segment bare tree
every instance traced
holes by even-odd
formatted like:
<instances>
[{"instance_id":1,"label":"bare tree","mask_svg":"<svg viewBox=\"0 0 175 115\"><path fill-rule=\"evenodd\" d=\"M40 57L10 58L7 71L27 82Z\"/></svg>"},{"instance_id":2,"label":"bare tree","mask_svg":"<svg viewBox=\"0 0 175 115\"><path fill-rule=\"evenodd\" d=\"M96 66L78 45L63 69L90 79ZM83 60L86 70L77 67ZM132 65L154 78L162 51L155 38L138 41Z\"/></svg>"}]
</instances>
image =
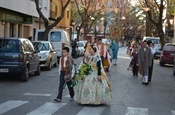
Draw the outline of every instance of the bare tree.
<instances>
[{"instance_id":1,"label":"bare tree","mask_svg":"<svg viewBox=\"0 0 175 115\"><path fill-rule=\"evenodd\" d=\"M41 10L39 6L39 0L35 0L36 8L36 9L39 14L39 15L42 19L44 21L45 29L43 36L43 40L48 40L48 35L49 31L59 23L64 17L64 13L67 7L71 0L67 0L67 1L64 5L64 0L60 0L61 4L61 9L60 7L61 13L61 15L55 19L55 21L51 24L49 24L49 20L45 17Z\"/></svg>"},{"instance_id":2,"label":"bare tree","mask_svg":"<svg viewBox=\"0 0 175 115\"><path fill-rule=\"evenodd\" d=\"M158 34L158 35L160 38L161 47L162 49L165 44L164 35L163 27L163 23L165 19L164 19L163 15L165 8L166 4L166 0L143 0L145 1L140 3L142 3L142 7L146 7L149 9L146 12L149 23L150 22L156 27Z\"/></svg>"},{"instance_id":3,"label":"bare tree","mask_svg":"<svg viewBox=\"0 0 175 115\"><path fill-rule=\"evenodd\" d=\"M77 28L77 32L80 32L81 28L85 29L84 30L84 38L85 40L88 33L88 28L92 26L93 25L92 23L95 22L95 21L92 22L91 19L92 17L96 19L94 20L96 20L99 15L100 12L102 11L103 7L98 7L100 3L100 0L86 0L82 1L84 0L77 1L79 0L75 0L75 3L77 7L77 10L81 20L81 23L78 29ZM91 24L89 24L90 22L91 22ZM78 35L77 36L78 38Z\"/></svg>"}]
</instances>

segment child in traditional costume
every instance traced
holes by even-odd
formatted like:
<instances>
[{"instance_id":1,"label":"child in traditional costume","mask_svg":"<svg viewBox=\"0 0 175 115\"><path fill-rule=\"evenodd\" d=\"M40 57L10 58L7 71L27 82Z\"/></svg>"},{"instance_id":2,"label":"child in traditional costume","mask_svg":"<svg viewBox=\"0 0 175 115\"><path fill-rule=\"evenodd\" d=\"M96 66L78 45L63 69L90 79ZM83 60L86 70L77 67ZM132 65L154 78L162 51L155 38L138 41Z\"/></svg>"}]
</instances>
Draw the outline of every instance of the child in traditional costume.
<instances>
[{"instance_id":1,"label":"child in traditional costume","mask_svg":"<svg viewBox=\"0 0 175 115\"><path fill-rule=\"evenodd\" d=\"M65 83L67 84L69 91L69 93L72 100L74 96L74 90L72 86L71 87L73 76L74 78L75 72L75 66L76 66L75 62L72 57L71 57L69 53L69 49L68 47L64 47L63 50L63 55L60 59L59 64L59 71L60 79L59 88L59 92L57 96L54 100L58 102L61 102L62 98L62 95Z\"/></svg>"}]
</instances>

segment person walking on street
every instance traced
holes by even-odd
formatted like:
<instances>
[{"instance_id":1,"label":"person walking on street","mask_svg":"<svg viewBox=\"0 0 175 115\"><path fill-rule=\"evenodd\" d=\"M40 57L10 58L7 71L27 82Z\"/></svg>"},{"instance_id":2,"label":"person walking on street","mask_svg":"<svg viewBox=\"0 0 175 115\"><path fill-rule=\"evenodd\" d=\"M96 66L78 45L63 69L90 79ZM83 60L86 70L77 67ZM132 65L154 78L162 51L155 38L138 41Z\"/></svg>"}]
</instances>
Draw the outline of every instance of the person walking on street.
<instances>
[{"instance_id":1,"label":"person walking on street","mask_svg":"<svg viewBox=\"0 0 175 115\"><path fill-rule=\"evenodd\" d=\"M82 63L80 64L79 73L77 76L78 81L77 88L75 95L75 101L80 104L93 104L91 105L107 104L112 99L111 88L111 84L109 81L108 77L105 72L103 68L102 63L99 52L97 47L91 44L88 50L90 55L88 56L88 60L82 60ZM84 69L85 68L87 69Z\"/></svg>"},{"instance_id":2,"label":"person walking on street","mask_svg":"<svg viewBox=\"0 0 175 115\"><path fill-rule=\"evenodd\" d=\"M72 56L73 58L77 58L77 54L76 50L77 46L77 40L75 39L72 44Z\"/></svg>"},{"instance_id":3,"label":"person walking on street","mask_svg":"<svg viewBox=\"0 0 175 115\"><path fill-rule=\"evenodd\" d=\"M74 76L75 72L74 69L75 71L75 64L76 66L75 62L72 57L69 56L69 49L68 47L64 47L63 50L63 54L61 55L64 55L60 58L59 67L60 82L59 85L59 92L57 96L54 100L58 102L61 102L62 98L62 95L65 84L66 83L68 87L69 91L69 93L72 100L74 96L74 91L73 87L71 87L72 80Z\"/></svg>"},{"instance_id":4,"label":"person walking on street","mask_svg":"<svg viewBox=\"0 0 175 115\"><path fill-rule=\"evenodd\" d=\"M133 76L138 76L138 68L139 70L138 61L138 47L136 46L134 46L134 48L132 52L132 56L131 65L133 65L132 68L133 66L132 73L133 71Z\"/></svg>"},{"instance_id":5,"label":"person walking on street","mask_svg":"<svg viewBox=\"0 0 175 115\"><path fill-rule=\"evenodd\" d=\"M117 61L119 48L119 44L117 40L113 41L112 42L112 62L114 66L117 66Z\"/></svg>"},{"instance_id":6,"label":"person walking on street","mask_svg":"<svg viewBox=\"0 0 175 115\"><path fill-rule=\"evenodd\" d=\"M154 45L150 39L148 42L148 45L151 50L152 57L151 62L151 66L149 67L148 74L148 83L151 83L152 77L153 67L154 63L154 59L155 49Z\"/></svg>"},{"instance_id":7,"label":"person walking on street","mask_svg":"<svg viewBox=\"0 0 175 115\"><path fill-rule=\"evenodd\" d=\"M138 58L138 63L141 67L141 72L143 73L141 73L143 78L142 83L142 84L147 85L148 85L148 69L151 65L152 61L151 63L152 57L151 50L147 45L147 41L145 41L147 40L143 41L142 47L139 49Z\"/></svg>"},{"instance_id":8,"label":"person walking on street","mask_svg":"<svg viewBox=\"0 0 175 115\"><path fill-rule=\"evenodd\" d=\"M98 40L98 44L97 45L100 55L102 61L103 67L104 65L104 58L106 57L106 53L107 49L105 45L104 44L103 42L102 44L102 39L100 37Z\"/></svg>"}]
</instances>

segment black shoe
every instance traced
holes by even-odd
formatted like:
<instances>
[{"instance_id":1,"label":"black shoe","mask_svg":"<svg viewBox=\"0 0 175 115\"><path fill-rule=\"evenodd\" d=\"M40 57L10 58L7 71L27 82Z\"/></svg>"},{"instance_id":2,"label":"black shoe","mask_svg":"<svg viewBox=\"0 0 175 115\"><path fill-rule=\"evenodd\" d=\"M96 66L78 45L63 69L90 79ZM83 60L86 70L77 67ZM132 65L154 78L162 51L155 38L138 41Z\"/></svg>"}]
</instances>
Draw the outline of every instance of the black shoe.
<instances>
[{"instance_id":1,"label":"black shoe","mask_svg":"<svg viewBox=\"0 0 175 115\"><path fill-rule=\"evenodd\" d=\"M53 99L57 102L61 102L61 99L57 98Z\"/></svg>"},{"instance_id":2,"label":"black shoe","mask_svg":"<svg viewBox=\"0 0 175 115\"><path fill-rule=\"evenodd\" d=\"M146 86L150 83L146 82L148 83L145 83L145 87Z\"/></svg>"}]
</instances>

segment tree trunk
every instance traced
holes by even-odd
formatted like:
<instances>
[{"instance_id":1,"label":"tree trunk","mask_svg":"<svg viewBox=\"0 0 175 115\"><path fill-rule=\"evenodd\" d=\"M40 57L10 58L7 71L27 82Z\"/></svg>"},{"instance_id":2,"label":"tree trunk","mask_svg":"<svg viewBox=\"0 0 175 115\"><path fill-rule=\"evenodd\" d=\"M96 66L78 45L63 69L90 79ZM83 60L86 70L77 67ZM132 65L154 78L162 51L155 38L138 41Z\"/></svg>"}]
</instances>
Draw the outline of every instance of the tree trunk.
<instances>
[{"instance_id":1,"label":"tree trunk","mask_svg":"<svg viewBox=\"0 0 175 115\"><path fill-rule=\"evenodd\" d=\"M84 35L83 39L86 40L87 34L87 22L85 22L84 25Z\"/></svg>"},{"instance_id":2,"label":"tree trunk","mask_svg":"<svg viewBox=\"0 0 175 115\"><path fill-rule=\"evenodd\" d=\"M163 29L161 28L163 28L162 24L158 24L157 27L158 34L160 38L161 48L162 50L163 48L164 44L165 46L164 34Z\"/></svg>"},{"instance_id":3,"label":"tree trunk","mask_svg":"<svg viewBox=\"0 0 175 115\"><path fill-rule=\"evenodd\" d=\"M82 28L82 24L83 26L82 22L78 28L76 28L77 34L77 41L79 41L80 37L80 32Z\"/></svg>"},{"instance_id":4,"label":"tree trunk","mask_svg":"<svg viewBox=\"0 0 175 115\"><path fill-rule=\"evenodd\" d=\"M80 37L79 39L80 35L80 30L77 30L77 41L79 41Z\"/></svg>"},{"instance_id":5,"label":"tree trunk","mask_svg":"<svg viewBox=\"0 0 175 115\"><path fill-rule=\"evenodd\" d=\"M43 40L46 41L48 40L48 36L50 29L51 28L46 27L46 28L43 35Z\"/></svg>"},{"instance_id":6,"label":"tree trunk","mask_svg":"<svg viewBox=\"0 0 175 115\"><path fill-rule=\"evenodd\" d=\"M151 36L151 24L149 20L146 20L146 36Z\"/></svg>"}]
</instances>

